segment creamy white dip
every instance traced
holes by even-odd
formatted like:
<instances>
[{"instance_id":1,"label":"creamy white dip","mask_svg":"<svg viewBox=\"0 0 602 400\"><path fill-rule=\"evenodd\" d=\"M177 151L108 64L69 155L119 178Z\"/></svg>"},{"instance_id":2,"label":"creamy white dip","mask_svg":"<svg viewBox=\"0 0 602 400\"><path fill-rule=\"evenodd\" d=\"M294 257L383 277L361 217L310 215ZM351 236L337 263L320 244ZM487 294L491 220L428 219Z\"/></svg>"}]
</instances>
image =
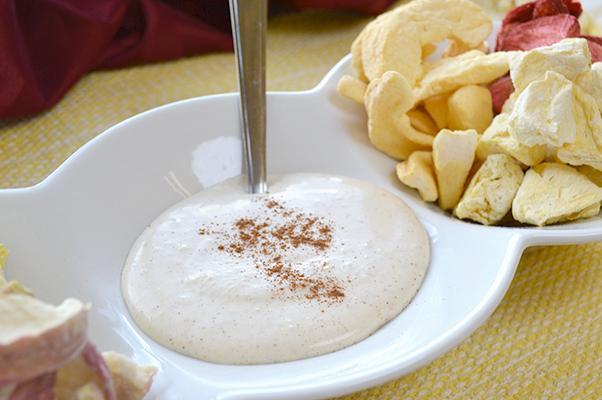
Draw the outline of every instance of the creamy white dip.
<instances>
[{"instance_id":1,"label":"creamy white dip","mask_svg":"<svg viewBox=\"0 0 602 400\"><path fill-rule=\"evenodd\" d=\"M338 350L364 339L401 312L417 292L429 264L429 241L426 232L411 210L395 195L361 181L322 175L297 174L272 177L269 195L248 195L239 177L202 191L168 209L145 230L133 246L125 265L122 278L123 295L133 318L141 329L158 342L171 349L210 362L236 364L272 363L305 358ZM228 250L237 237L236 220L270 221L266 235L284 219L265 205L274 202L296 212L290 218L298 214L318 220L316 227L328 226L329 248L319 249L302 243L277 252L279 262L303 276L309 286L302 287L273 273L273 255L244 249L238 253ZM312 282L326 282L318 296L312 296Z\"/></svg>"}]
</instances>

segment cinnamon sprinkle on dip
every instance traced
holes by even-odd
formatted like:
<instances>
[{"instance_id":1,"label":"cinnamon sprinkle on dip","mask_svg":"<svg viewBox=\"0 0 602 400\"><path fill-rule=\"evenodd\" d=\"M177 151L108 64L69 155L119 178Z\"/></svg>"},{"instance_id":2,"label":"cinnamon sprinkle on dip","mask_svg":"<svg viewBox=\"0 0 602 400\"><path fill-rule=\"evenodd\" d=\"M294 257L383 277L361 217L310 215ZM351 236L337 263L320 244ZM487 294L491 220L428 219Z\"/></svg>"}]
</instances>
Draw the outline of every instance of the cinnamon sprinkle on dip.
<instances>
[{"instance_id":1,"label":"cinnamon sprinkle on dip","mask_svg":"<svg viewBox=\"0 0 602 400\"><path fill-rule=\"evenodd\" d=\"M324 303L340 302L345 296L344 286L339 280L324 273L308 276L299 270L292 261L287 261L287 255L291 250L303 247L313 250L316 254L323 253L332 246L333 236L332 222L290 207L273 199L258 199L262 204L258 215L240 218L234 221L233 226L235 234L219 233L218 229L211 229L212 232L217 232L217 250L235 257L251 257L254 265L281 295L285 291L290 295L301 295L304 299ZM210 230L206 227L201 227L198 231L201 236Z\"/></svg>"}]
</instances>

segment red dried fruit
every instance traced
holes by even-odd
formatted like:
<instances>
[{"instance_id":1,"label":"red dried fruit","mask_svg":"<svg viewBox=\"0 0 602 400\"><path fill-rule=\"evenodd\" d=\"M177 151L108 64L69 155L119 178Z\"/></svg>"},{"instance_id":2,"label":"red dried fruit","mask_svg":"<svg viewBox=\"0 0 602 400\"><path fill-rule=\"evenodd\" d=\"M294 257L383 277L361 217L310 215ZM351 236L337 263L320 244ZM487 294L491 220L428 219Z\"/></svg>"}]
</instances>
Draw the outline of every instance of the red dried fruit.
<instances>
[{"instance_id":1,"label":"red dried fruit","mask_svg":"<svg viewBox=\"0 0 602 400\"><path fill-rule=\"evenodd\" d=\"M588 40L588 44L589 48L591 54L592 62L597 62L602 61L602 37L588 36L581 36L584 38Z\"/></svg>"},{"instance_id":2,"label":"red dried fruit","mask_svg":"<svg viewBox=\"0 0 602 400\"><path fill-rule=\"evenodd\" d=\"M563 1L565 5L566 5L568 9L570 14L578 18L579 18L582 13L583 10L580 1L564 0Z\"/></svg>"},{"instance_id":3,"label":"red dried fruit","mask_svg":"<svg viewBox=\"0 0 602 400\"><path fill-rule=\"evenodd\" d=\"M527 22L533 20L533 14L536 2L534 1L532 2L526 3L516 7L508 12L504 18L502 22L502 26L512 23L521 22Z\"/></svg>"},{"instance_id":4,"label":"red dried fruit","mask_svg":"<svg viewBox=\"0 0 602 400\"><path fill-rule=\"evenodd\" d=\"M540 18L563 14L566 15L570 14L576 18L580 16L582 9L580 2L571 0L537 0L537 1L526 3L513 9L508 12L503 20L496 42L496 51L511 50L506 47L506 37L524 34L523 23L531 22ZM521 33L515 34L510 33L517 28L521 30ZM527 44L519 47L520 49L527 50L534 47L527 48ZM569 27L574 35L574 27L569 26ZM571 37L575 36L565 36L562 38ZM565 30L569 28L564 27Z\"/></svg>"},{"instance_id":5,"label":"red dried fruit","mask_svg":"<svg viewBox=\"0 0 602 400\"><path fill-rule=\"evenodd\" d=\"M493 106L493 110L495 115L501 113L503 105L513 92L514 90L513 84L511 79L509 75L500 78L489 86L489 89L491 93Z\"/></svg>"},{"instance_id":6,"label":"red dried fruit","mask_svg":"<svg viewBox=\"0 0 602 400\"><path fill-rule=\"evenodd\" d=\"M533 19L535 19L546 16L550 16L560 14L569 14L569 10L566 4L559 0L545 0L543 1L537 1L534 6L533 15Z\"/></svg>"},{"instance_id":7,"label":"red dried fruit","mask_svg":"<svg viewBox=\"0 0 602 400\"><path fill-rule=\"evenodd\" d=\"M559 14L557 15L542 17L528 22L511 25L505 33L498 35L498 46L497 51L523 50L530 50L537 47L551 45L567 38L580 36L580 26L577 18L569 14Z\"/></svg>"}]
</instances>

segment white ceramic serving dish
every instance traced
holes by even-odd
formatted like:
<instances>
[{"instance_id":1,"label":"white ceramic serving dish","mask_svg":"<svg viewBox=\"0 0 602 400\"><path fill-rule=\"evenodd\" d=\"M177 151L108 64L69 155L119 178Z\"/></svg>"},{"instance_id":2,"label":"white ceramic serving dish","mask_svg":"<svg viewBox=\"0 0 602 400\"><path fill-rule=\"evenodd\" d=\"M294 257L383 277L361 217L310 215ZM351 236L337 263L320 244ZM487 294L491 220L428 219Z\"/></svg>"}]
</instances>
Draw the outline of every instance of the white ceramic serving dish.
<instances>
[{"instance_id":1,"label":"white ceramic serving dish","mask_svg":"<svg viewBox=\"0 0 602 400\"><path fill-rule=\"evenodd\" d=\"M233 399L293 399L324 398L353 392L407 374L435 359L464 340L494 311L510 284L520 255L527 246L602 241L602 220L598 219L540 229L487 227L454 220L434 206L423 203L414 192L401 186L392 173L396 162L373 149L367 138L364 112L361 107L337 95L334 88L340 76L350 71L350 57L344 58L312 91L268 94L269 169L272 173L315 172L343 175L367 180L399 195L413 208L427 229L432 242L432 261L423 285L413 302L396 318L366 340L335 353L309 359L272 365L236 366L210 364L183 356L158 345L137 328L127 312L120 290L120 274L130 246L142 231L161 211L190 194L241 172L237 94L226 94L186 100L166 105L126 120L86 144L45 180L32 188L0 190L0 239L12 251L7 268L9 277L25 282L38 296L56 304L69 295L92 303L90 336L102 350L113 349L132 356L138 362L156 364L160 371L149 398L162 400Z\"/></svg>"}]
</instances>

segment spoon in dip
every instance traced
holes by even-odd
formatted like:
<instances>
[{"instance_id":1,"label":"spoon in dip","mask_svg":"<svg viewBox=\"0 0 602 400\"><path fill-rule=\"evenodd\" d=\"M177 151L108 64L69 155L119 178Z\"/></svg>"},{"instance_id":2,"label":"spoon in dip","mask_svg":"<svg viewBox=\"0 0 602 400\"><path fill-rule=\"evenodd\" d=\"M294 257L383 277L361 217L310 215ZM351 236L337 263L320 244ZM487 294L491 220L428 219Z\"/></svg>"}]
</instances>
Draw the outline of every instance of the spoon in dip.
<instances>
[{"instance_id":1,"label":"spoon in dip","mask_svg":"<svg viewBox=\"0 0 602 400\"><path fill-rule=\"evenodd\" d=\"M122 274L122 293L133 319L153 339L172 350L206 361L225 364L258 364L290 361L319 355L342 349L369 336L401 312L418 291L429 263L430 243L425 230L414 214L400 198L369 183L344 177L319 174L292 174L271 176L269 194L266 177L265 36L267 16L266 0L230 0L239 73L244 154L247 164L248 191L243 190L241 178L231 179L203 190L166 210L145 229L131 249Z\"/></svg>"},{"instance_id":2,"label":"spoon in dip","mask_svg":"<svg viewBox=\"0 0 602 400\"><path fill-rule=\"evenodd\" d=\"M244 153L246 162L249 192L259 194L267 192L266 137L266 106L265 83L265 41L267 26L267 0L230 0L232 27L238 71L241 103L241 118L243 126L242 138Z\"/></svg>"}]
</instances>

